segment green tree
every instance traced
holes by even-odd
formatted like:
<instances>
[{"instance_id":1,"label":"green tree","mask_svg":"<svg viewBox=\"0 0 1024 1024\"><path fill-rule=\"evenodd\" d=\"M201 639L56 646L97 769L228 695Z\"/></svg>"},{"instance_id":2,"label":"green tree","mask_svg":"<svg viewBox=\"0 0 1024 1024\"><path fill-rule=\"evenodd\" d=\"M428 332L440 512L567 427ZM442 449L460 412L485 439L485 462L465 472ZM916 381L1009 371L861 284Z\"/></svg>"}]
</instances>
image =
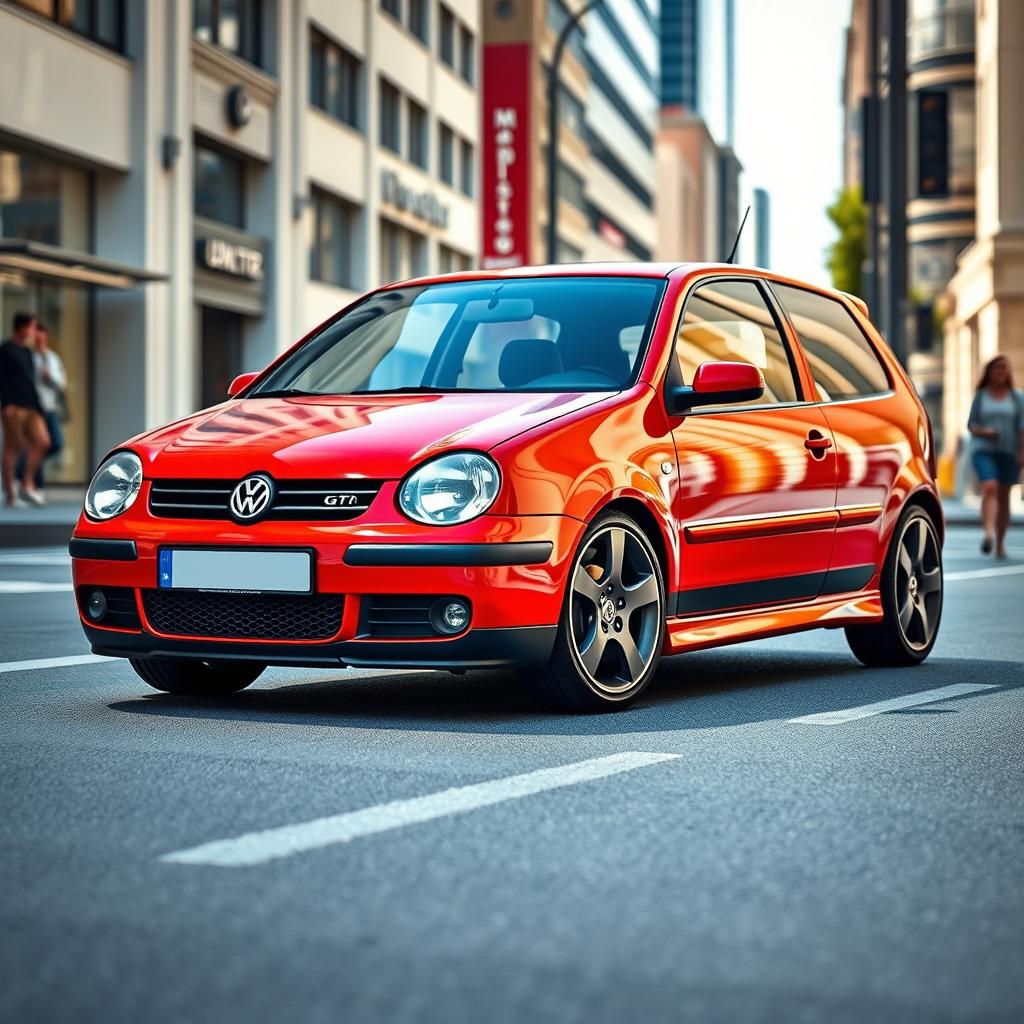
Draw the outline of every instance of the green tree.
<instances>
[{"instance_id":1,"label":"green tree","mask_svg":"<svg viewBox=\"0 0 1024 1024\"><path fill-rule=\"evenodd\" d=\"M827 214L839 232L839 237L829 248L827 262L835 288L862 297L862 266L866 256L866 222L867 216L860 185L854 185L841 191L832 205L827 208Z\"/></svg>"}]
</instances>

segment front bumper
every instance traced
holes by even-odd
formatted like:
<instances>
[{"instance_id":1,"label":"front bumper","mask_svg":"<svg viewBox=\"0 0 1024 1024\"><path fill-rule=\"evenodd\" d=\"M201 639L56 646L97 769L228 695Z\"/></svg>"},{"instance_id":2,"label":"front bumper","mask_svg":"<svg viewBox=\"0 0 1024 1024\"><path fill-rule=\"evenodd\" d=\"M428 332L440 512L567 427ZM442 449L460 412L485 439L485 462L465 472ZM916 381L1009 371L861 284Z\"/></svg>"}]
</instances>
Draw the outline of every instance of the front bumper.
<instances>
[{"instance_id":1,"label":"front bumper","mask_svg":"<svg viewBox=\"0 0 1024 1024\"><path fill-rule=\"evenodd\" d=\"M482 668L543 663L550 656L572 555L585 524L568 516L482 517L470 523L442 530L416 526L404 521L343 524L268 522L245 528L229 522L163 520L149 516L142 507L101 525L81 519L70 544L75 587L127 588L135 595L142 629L102 628L82 617L83 628L95 653L128 657L162 656L258 660L267 664L447 668ZM159 548L172 547L302 547L315 552L315 593L344 595L345 609L338 632L327 639L282 641L173 634L157 631L147 619L142 593L157 588ZM473 611L468 630L454 637L402 638L367 636L361 606L377 595L449 595L467 598Z\"/></svg>"}]
</instances>

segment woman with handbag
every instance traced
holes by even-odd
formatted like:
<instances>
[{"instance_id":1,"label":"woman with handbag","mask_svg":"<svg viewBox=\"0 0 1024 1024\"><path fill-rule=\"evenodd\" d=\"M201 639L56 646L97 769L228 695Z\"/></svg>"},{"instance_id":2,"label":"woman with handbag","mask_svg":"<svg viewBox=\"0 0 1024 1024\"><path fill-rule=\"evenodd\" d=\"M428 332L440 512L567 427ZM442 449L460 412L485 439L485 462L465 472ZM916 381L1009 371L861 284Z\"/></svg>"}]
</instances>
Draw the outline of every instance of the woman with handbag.
<instances>
[{"instance_id":1,"label":"woman with handbag","mask_svg":"<svg viewBox=\"0 0 1024 1024\"><path fill-rule=\"evenodd\" d=\"M1012 486L1019 482L1021 468L1024 463L1024 393L1014 388L1010 363L1005 355L997 355L985 366L972 403L968 419L968 429L971 435L971 461L979 482L982 501L981 513L984 536L981 547L982 553L989 554L995 548L996 557L1006 558L1005 537L1010 519L1010 496Z\"/></svg>"}]
</instances>

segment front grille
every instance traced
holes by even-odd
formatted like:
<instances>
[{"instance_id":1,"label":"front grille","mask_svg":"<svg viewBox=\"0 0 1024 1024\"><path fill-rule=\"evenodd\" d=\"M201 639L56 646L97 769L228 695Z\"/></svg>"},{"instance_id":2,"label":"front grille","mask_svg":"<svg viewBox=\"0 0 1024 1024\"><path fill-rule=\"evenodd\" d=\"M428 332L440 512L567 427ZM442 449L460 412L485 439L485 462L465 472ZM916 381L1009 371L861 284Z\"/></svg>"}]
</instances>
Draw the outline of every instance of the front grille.
<instances>
[{"instance_id":1,"label":"front grille","mask_svg":"<svg viewBox=\"0 0 1024 1024\"><path fill-rule=\"evenodd\" d=\"M366 511L380 490L384 481L359 478L342 478L331 480L275 480L274 498L270 507L260 520L344 521L354 519ZM150 483L149 510L152 515L163 518L224 520L233 518L229 510L229 497L239 480L209 480L155 479Z\"/></svg>"},{"instance_id":2,"label":"front grille","mask_svg":"<svg viewBox=\"0 0 1024 1024\"><path fill-rule=\"evenodd\" d=\"M345 596L334 594L301 595L245 594L166 590L142 590L143 605L148 622L156 632L168 635L229 639L321 641L331 639L340 631Z\"/></svg>"},{"instance_id":3,"label":"front grille","mask_svg":"<svg viewBox=\"0 0 1024 1024\"><path fill-rule=\"evenodd\" d=\"M440 598L436 595L367 595L362 598L360 620L360 634L369 637L413 638L432 637L439 635L430 620L430 609Z\"/></svg>"}]
</instances>

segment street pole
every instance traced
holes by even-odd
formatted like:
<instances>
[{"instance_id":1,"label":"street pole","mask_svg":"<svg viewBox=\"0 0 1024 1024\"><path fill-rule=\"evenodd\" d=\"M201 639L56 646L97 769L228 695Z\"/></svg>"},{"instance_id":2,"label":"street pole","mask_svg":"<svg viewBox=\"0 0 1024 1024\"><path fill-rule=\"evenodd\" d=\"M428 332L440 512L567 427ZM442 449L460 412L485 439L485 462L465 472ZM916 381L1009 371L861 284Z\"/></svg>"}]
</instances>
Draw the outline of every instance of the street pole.
<instances>
[{"instance_id":1,"label":"street pole","mask_svg":"<svg viewBox=\"0 0 1024 1024\"><path fill-rule=\"evenodd\" d=\"M572 33L579 25L583 17L603 0L589 0L564 25L557 39L548 71L547 93L548 111L547 195L548 207L547 242L547 261L551 264L557 263L558 235L557 219L558 203L557 177L558 173L558 107L560 96L560 67L565 48Z\"/></svg>"},{"instance_id":2,"label":"street pole","mask_svg":"<svg viewBox=\"0 0 1024 1024\"><path fill-rule=\"evenodd\" d=\"M896 356L905 367L908 359L906 322L908 293L907 203L908 197L907 170L907 0L888 0L887 34L888 38L888 91L887 95L888 167L889 178L887 220L888 232L888 251L887 272L889 333L887 341Z\"/></svg>"}]
</instances>

